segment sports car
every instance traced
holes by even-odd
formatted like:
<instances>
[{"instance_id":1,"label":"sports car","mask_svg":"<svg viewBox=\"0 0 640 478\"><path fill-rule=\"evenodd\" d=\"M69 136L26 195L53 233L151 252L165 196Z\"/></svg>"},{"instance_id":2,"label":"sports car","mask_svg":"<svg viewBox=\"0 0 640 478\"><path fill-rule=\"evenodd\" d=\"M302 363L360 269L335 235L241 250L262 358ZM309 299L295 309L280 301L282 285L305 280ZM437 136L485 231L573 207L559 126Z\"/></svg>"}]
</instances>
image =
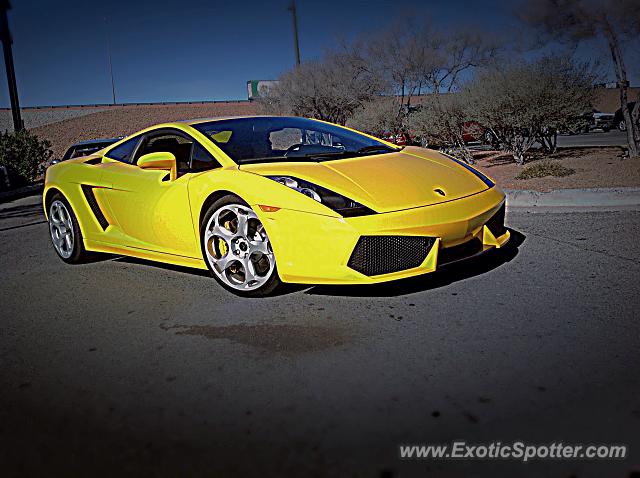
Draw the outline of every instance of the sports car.
<instances>
[{"instance_id":1,"label":"sports car","mask_svg":"<svg viewBox=\"0 0 640 478\"><path fill-rule=\"evenodd\" d=\"M504 225L505 196L491 179L462 161L436 151L411 146L400 147L351 129L317 120L295 117L233 117L161 124L141 131L89 156L73 159L48 167L42 199L54 249L63 261L76 264L94 252L112 253L207 270L222 286L240 295L257 296L270 294L282 283L325 284L371 284L429 273L444 265L504 246L511 235Z\"/></svg>"}]
</instances>

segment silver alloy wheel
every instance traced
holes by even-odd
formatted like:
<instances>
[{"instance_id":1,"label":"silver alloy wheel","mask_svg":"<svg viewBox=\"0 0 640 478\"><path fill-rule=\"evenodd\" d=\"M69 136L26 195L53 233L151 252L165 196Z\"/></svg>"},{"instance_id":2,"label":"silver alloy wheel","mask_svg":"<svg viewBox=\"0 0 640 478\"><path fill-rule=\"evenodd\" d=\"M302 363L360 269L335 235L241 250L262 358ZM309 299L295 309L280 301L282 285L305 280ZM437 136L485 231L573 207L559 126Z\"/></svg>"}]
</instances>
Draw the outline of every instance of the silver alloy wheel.
<instances>
[{"instance_id":1,"label":"silver alloy wheel","mask_svg":"<svg viewBox=\"0 0 640 478\"><path fill-rule=\"evenodd\" d=\"M262 224L253 210L247 206L236 204L230 204L223 206L214 213L207 223L204 233L204 244L208 262L217 277L233 289L244 291L254 290L265 284L273 274L275 266L275 258L267 235Z\"/></svg>"},{"instance_id":2,"label":"silver alloy wheel","mask_svg":"<svg viewBox=\"0 0 640 478\"><path fill-rule=\"evenodd\" d=\"M69 211L64 203L59 200L55 200L51 205L49 212L49 222L51 238L54 246L60 256L67 259L73 254L74 241L73 224Z\"/></svg>"}]
</instances>

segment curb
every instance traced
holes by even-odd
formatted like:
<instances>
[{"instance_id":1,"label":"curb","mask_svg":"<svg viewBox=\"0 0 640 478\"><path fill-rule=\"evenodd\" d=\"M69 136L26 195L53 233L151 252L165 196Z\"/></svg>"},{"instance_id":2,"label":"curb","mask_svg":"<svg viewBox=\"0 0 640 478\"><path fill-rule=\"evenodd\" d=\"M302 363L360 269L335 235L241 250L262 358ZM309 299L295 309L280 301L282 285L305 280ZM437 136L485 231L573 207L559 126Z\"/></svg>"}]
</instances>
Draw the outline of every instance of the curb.
<instances>
[{"instance_id":1,"label":"curb","mask_svg":"<svg viewBox=\"0 0 640 478\"><path fill-rule=\"evenodd\" d=\"M32 195L42 193L44 186L42 182L37 184L31 185L18 188L12 190L4 191L0 192L0 203L6 202Z\"/></svg>"},{"instance_id":2,"label":"curb","mask_svg":"<svg viewBox=\"0 0 640 478\"><path fill-rule=\"evenodd\" d=\"M621 187L619 188L561 189L554 190L547 192L542 192L530 190L521 190L505 189L504 191L507 196L507 206L512 207L603 207L640 206L640 187Z\"/></svg>"}]
</instances>

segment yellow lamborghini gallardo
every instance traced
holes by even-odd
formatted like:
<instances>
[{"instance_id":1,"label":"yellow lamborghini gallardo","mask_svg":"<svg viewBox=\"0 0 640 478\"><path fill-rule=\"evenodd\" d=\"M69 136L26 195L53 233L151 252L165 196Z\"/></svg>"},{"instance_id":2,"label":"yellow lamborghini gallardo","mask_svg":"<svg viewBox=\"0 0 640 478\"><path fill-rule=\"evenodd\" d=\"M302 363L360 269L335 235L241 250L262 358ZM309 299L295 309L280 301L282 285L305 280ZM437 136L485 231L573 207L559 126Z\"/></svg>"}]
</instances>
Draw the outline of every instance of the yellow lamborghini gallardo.
<instances>
[{"instance_id":1,"label":"yellow lamborghini gallardo","mask_svg":"<svg viewBox=\"0 0 640 478\"><path fill-rule=\"evenodd\" d=\"M226 288L241 295L268 295L282 282L317 284L369 284L432 272L439 266L503 246L511 237L504 225L505 196L490 179L467 164L436 151L414 147L401 148L357 131L316 120L294 117L242 117L163 124L143 130L92 155L55 164L47 170L43 201L54 249L65 263L81 262L89 251L127 255L207 270Z\"/></svg>"}]
</instances>

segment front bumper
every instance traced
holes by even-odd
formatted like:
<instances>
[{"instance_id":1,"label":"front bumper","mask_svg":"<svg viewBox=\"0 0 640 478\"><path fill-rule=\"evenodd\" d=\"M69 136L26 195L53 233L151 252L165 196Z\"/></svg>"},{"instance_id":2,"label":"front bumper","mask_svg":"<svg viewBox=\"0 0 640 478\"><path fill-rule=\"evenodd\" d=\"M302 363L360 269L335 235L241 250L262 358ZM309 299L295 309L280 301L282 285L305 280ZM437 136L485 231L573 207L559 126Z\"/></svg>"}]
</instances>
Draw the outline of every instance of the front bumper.
<instances>
[{"instance_id":1,"label":"front bumper","mask_svg":"<svg viewBox=\"0 0 640 478\"><path fill-rule=\"evenodd\" d=\"M495 227L490 221L496 222L504 208L505 196L498 188L494 187L485 191L464 198L429 206L419 207L395 212L350 218L331 217L283 209L273 212L265 213L254 207L260 216L273 247L281 280L285 282L316 284L360 284L377 283L409 277L435 271L439 264L457 261L506 244L510 236L509 231ZM416 265L411 263L408 268L378 275L379 267L370 268L374 275L360 272L354 268L354 260L350 260L361 238L386 236L431 238L424 259ZM395 257L402 258L402 251L394 250ZM367 268L355 267L362 271Z\"/></svg>"}]
</instances>

